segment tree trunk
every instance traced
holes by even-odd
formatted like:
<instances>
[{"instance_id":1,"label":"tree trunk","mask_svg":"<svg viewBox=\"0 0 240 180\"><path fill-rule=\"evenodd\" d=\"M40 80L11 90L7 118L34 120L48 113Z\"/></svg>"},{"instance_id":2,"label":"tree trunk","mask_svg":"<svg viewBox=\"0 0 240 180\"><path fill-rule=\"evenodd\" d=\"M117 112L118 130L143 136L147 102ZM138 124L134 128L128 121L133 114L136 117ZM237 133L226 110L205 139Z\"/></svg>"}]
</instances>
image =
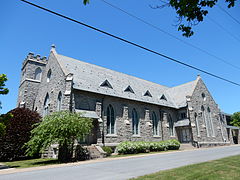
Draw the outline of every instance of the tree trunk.
<instances>
[{"instance_id":1,"label":"tree trunk","mask_svg":"<svg viewBox=\"0 0 240 180\"><path fill-rule=\"evenodd\" d=\"M65 141L63 145L59 145L59 149L58 160L63 163L70 162L72 158L71 155L72 154L69 146Z\"/></svg>"}]
</instances>

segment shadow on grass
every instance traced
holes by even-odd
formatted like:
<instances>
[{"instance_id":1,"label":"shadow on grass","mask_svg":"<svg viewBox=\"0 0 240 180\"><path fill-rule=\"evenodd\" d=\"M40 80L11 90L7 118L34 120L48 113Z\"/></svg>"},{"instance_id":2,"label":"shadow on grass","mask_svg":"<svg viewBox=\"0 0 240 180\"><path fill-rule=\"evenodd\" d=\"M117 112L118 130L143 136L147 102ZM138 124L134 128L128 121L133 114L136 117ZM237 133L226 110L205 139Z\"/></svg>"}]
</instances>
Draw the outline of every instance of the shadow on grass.
<instances>
[{"instance_id":1,"label":"shadow on grass","mask_svg":"<svg viewBox=\"0 0 240 180\"><path fill-rule=\"evenodd\" d=\"M59 164L60 163L57 159L55 160L51 160L39 162L35 162L31 164L35 165L46 165L55 164Z\"/></svg>"}]
</instances>

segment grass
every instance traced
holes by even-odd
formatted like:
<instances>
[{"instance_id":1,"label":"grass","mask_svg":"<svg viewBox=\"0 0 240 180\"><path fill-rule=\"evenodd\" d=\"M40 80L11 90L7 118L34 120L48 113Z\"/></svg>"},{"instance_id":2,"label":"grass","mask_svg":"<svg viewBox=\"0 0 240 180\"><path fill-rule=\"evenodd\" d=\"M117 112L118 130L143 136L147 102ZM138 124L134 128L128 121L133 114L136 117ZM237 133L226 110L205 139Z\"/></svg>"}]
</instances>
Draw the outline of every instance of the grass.
<instances>
[{"instance_id":1,"label":"grass","mask_svg":"<svg viewBox=\"0 0 240 180\"><path fill-rule=\"evenodd\" d=\"M9 166L11 168L26 168L31 167L44 166L54 164L60 164L57 159L42 159L41 158L37 159L25 160L19 161L5 162L2 164Z\"/></svg>"},{"instance_id":2,"label":"grass","mask_svg":"<svg viewBox=\"0 0 240 180\"><path fill-rule=\"evenodd\" d=\"M217 160L202 163L191 165L186 166L169 170L161 171L151 174L135 178L135 180L160 180L158 179L165 180L217 180L239 180L240 178L240 155L236 155L238 156L233 156Z\"/></svg>"}]
</instances>

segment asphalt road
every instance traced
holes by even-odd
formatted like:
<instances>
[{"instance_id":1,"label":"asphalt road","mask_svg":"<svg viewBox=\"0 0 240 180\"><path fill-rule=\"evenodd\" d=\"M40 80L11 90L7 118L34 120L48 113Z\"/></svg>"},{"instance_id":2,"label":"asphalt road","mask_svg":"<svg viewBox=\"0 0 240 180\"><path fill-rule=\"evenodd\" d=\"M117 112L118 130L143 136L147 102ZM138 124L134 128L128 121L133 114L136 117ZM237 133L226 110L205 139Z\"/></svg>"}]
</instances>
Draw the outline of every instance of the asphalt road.
<instances>
[{"instance_id":1,"label":"asphalt road","mask_svg":"<svg viewBox=\"0 0 240 180\"><path fill-rule=\"evenodd\" d=\"M221 147L178 152L174 152L158 154L154 154L143 157L136 157L125 159L116 159L107 161L92 163L88 163L70 166L53 168L39 170L35 170L27 172L21 172L10 174L0 174L0 180L78 180L121 180L144 175L156 172L163 170L174 168L182 166L206 161L213 160L225 157L240 154L240 146L229 146L225 147Z\"/></svg>"}]
</instances>

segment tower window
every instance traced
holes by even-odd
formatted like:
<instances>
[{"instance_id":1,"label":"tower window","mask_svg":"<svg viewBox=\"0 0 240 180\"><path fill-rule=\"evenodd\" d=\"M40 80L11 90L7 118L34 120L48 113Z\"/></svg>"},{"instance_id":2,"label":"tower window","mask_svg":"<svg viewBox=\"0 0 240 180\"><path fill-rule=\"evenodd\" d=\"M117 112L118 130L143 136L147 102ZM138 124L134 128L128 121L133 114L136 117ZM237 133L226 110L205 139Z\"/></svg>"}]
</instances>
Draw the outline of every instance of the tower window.
<instances>
[{"instance_id":1,"label":"tower window","mask_svg":"<svg viewBox=\"0 0 240 180\"><path fill-rule=\"evenodd\" d=\"M34 76L35 81L36 80L41 80L42 71L40 67L36 68Z\"/></svg>"}]
</instances>

